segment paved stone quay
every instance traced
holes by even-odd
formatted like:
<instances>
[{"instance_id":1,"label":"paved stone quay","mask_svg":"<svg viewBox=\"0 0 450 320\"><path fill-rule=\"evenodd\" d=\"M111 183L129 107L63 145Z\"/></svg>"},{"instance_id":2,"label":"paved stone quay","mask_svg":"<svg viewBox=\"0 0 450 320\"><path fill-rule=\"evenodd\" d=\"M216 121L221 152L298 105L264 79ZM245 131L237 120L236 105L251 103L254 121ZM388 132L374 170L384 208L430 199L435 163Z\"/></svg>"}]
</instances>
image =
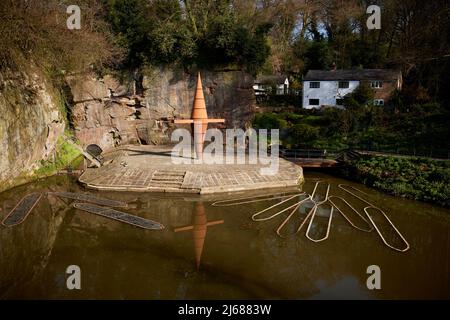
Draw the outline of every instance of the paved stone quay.
<instances>
[{"instance_id":1,"label":"paved stone quay","mask_svg":"<svg viewBox=\"0 0 450 320\"><path fill-rule=\"evenodd\" d=\"M173 164L171 156L171 147L141 146L126 146L107 154L108 163L100 168L89 168L80 176L79 181L88 188L99 190L132 191L141 192L171 192L205 194L261 189L292 187L299 185L303 180L303 172L300 166L279 158L279 168L277 173L273 175L265 175L260 172L261 168L268 167L267 164L238 164Z\"/></svg>"}]
</instances>

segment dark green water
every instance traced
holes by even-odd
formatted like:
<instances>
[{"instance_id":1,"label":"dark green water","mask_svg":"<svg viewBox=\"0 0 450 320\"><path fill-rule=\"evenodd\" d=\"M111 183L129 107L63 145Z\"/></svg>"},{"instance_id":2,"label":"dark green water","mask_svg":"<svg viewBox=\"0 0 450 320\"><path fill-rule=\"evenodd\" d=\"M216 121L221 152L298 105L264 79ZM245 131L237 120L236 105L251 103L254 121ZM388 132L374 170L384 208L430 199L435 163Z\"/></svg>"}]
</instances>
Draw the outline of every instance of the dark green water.
<instances>
[{"instance_id":1,"label":"dark green water","mask_svg":"<svg viewBox=\"0 0 450 320\"><path fill-rule=\"evenodd\" d=\"M129 202L127 212L163 223L167 227L161 231L148 231L73 209L70 201L45 196L23 224L10 228L0 226L0 298L5 299L134 299L251 299L358 298L369 299L450 298L450 210L418 202L395 198L347 181L323 174L307 173L304 190L311 192L317 177L331 182L331 194L342 194L336 184L344 183L356 186L369 194L370 201L383 208L411 245L411 251L399 253L385 246L375 232L365 233L352 228L339 214L335 214L328 241L313 243L305 237L305 231L282 240L274 231L288 213L265 222L253 222L250 218L252 214L275 202L248 204L235 207L213 207L210 203L220 197L211 197L101 192L91 192L97 196ZM4 218L25 194L41 191L85 191L69 177L54 177L0 193L0 218ZM66 267L77 264L81 269L81 290L68 290L66 286ZM369 290L366 285L367 276L366 270L369 265L378 265L381 270L381 290ZM327 218L319 217L313 231L319 235L324 233ZM292 231L302 215L298 214L286 228ZM396 235L387 228L386 237L396 243ZM356 199L348 198L360 210L363 206ZM236 194L231 197L241 197L248 194ZM262 195L254 192L249 195Z\"/></svg>"}]
</instances>

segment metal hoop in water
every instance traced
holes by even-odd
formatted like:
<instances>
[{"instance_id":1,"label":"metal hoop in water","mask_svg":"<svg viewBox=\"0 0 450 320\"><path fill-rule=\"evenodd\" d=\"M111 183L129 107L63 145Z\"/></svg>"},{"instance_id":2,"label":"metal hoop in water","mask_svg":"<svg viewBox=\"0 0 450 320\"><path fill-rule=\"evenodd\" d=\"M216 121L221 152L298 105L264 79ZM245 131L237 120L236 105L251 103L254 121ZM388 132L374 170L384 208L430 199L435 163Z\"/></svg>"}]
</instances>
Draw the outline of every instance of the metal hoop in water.
<instances>
[{"instance_id":1,"label":"metal hoop in water","mask_svg":"<svg viewBox=\"0 0 450 320\"><path fill-rule=\"evenodd\" d=\"M313 208L310 213L311 215L306 233L306 237L310 240L314 242L320 242L325 240L328 238L330 230L332 217L333 213L333 206L331 206L330 218L329 219L327 228L327 232L324 238L320 239L314 239L309 236L309 232L310 230L316 214L317 210L318 207L328 201L329 193L331 185L328 182L327 189L324 200L319 202L315 202L314 199L315 194L317 190L318 185L325 181L318 181L316 184L312 194L311 197L312 200L315 204Z\"/></svg>"},{"instance_id":2,"label":"metal hoop in water","mask_svg":"<svg viewBox=\"0 0 450 320\"><path fill-rule=\"evenodd\" d=\"M292 211L289 215L280 225L277 229L276 231L277 235L283 238L285 238L286 237L281 234L281 231L294 214L305 201L310 200L314 202L315 201L311 200L311 196L308 196L308 197L298 203L297 204L297 205ZM297 234L303 227L308 220L314 210L315 204L310 210L307 215L303 220L303 221L298 228L294 234Z\"/></svg>"},{"instance_id":3,"label":"metal hoop in water","mask_svg":"<svg viewBox=\"0 0 450 320\"><path fill-rule=\"evenodd\" d=\"M341 184L337 187L352 195L361 201L367 204L368 206L364 208L364 211L380 237L385 245L394 250L400 252L405 252L410 249L410 245L400 232L391 221L383 210L364 199L353 192L346 190L349 188L366 195L368 194L352 186ZM406 249L400 249L390 244L386 240L370 215L369 209L373 209L377 210L382 213L385 218L400 237L406 245Z\"/></svg>"},{"instance_id":4,"label":"metal hoop in water","mask_svg":"<svg viewBox=\"0 0 450 320\"><path fill-rule=\"evenodd\" d=\"M317 202L314 199L314 197L317 191L317 189L320 183L325 183L325 181L320 180L316 182L315 186L311 195L311 198L314 203L318 205L319 204L323 203L327 201L331 185L328 182L327 186L327 190L325 195L325 199L321 201Z\"/></svg>"},{"instance_id":5,"label":"metal hoop in water","mask_svg":"<svg viewBox=\"0 0 450 320\"><path fill-rule=\"evenodd\" d=\"M355 187L348 185L343 184L339 184L338 187L339 188L342 190L355 197L361 201L372 207L377 207L363 198L352 192L346 189L347 187L363 194L367 196L369 195Z\"/></svg>"},{"instance_id":6,"label":"metal hoop in water","mask_svg":"<svg viewBox=\"0 0 450 320\"><path fill-rule=\"evenodd\" d=\"M320 239L313 239L309 234L310 231L315 217L316 216L317 208L321 205L325 203L326 202L321 202L321 203L315 206L306 232L306 237L310 240L317 243L325 240L328 239L330 233L332 218L333 218L333 214L334 208L332 204L331 206L330 215L328 220L327 231L324 237Z\"/></svg>"},{"instance_id":7,"label":"metal hoop in water","mask_svg":"<svg viewBox=\"0 0 450 320\"><path fill-rule=\"evenodd\" d=\"M402 252L406 252L410 249L410 245L400 232L395 226L385 213L384 211L379 208L368 206L370 207L365 207L364 210L366 214L375 228L378 234L381 238L385 245L396 251ZM405 249L401 249L389 244L382 234L378 227L372 218L369 213L369 209L372 209L377 210L382 213L385 218L400 237L405 244L406 244L406 248Z\"/></svg>"},{"instance_id":8,"label":"metal hoop in water","mask_svg":"<svg viewBox=\"0 0 450 320\"><path fill-rule=\"evenodd\" d=\"M264 218L255 218L259 215L282 204L287 202L293 199L298 196L304 195L307 193L302 193L290 197L276 204L262 210L252 215L252 220L255 221L266 221L271 219L288 210L297 204L297 203L286 208L280 211L279 211L272 215L268 217Z\"/></svg>"},{"instance_id":9,"label":"metal hoop in water","mask_svg":"<svg viewBox=\"0 0 450 320\"><path fill-rule=\"evenodd\" d=\"M371 232L373 229L372 225L363 217L348 201L341 197L337 196L330 196L328 199L329 201L341 214L349 223L351 226L361 231L366 232ZM350 207L352 211L356 213L369 227L369 229L364 229L354 224L347 216L332 200L332 198L335 198L340 200L345 203L348 207Z\"/></svg>"},{"instance_id":10,"label":"metal hoop in water","mask_svg":"<svg viewBox=\"0 0 450 320\"><path fill-rule=\"evenodd\" d=\"M327 202L329 193L330 193L330 185L328 182L327 189L324 200L319 202L314 201L314 198L316 194L319 184L325 182L318 180L315 185L312 193L308 198L304 199L298 203L296 205L294 209L289 215L280 225L277 230L278 237L279 236L283 238L283 235L281 235L281 230L284 227L294 214L297 209L299 208L302 203L308 200L311 200L314 204L314 205L303 220L303 221L300 225L295 233L296 234L299 232L310 218L311 216L310 224L317 210L317 207L322 204L326 202ZM331 224L331 220L329 223ZM329 225L328 230L330 227Z\"/></svg>"},{"instance_id":11,"label":"metal hoop in water","mask_svg":"<svg viewBox=\"0 0 450 320\"><path fill-rule=\"evenodd\" d=\"M258 202L267 201L286 198L292 195L292 193L288 194L281 195L283 194L266 195L251 197L246 197L230 199L217 201L211 204L213 206L222 207L239 205L240 204L244 204ZM294 195L301 195L305 193L303 193L297 193ZM241 200L245 200L240 202L237 202ZM257 198L262 198L260 199L255 199Z\"/></svg>"}]
</instances>

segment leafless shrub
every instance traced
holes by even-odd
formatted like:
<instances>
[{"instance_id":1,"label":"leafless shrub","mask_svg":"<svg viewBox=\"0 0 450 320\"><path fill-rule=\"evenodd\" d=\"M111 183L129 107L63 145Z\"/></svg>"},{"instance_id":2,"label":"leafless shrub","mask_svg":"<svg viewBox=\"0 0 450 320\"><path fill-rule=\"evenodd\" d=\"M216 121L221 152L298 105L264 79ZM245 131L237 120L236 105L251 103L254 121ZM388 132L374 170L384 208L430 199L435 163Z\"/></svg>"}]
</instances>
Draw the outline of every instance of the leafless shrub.
<instances>
[{"instance_id":1,"label":"leafless shrub","mask_svg":"<svg viewBox=\"0 0 450 320\"><path fill-rule=\"evenodd\" d=\"M0 69L21 69L30 62L53 74L83 71L87 68L110 64L120 59L120 51L112 46L108 40L109 34L107 27L102 18L102 6L95 0L76 1L81 9L82 19L81 30L68 30L66 23L69 16L66 12L67 5L71 5L70 1L47 0L1 0L0 5Z\"/></svg>"}]
</instances>

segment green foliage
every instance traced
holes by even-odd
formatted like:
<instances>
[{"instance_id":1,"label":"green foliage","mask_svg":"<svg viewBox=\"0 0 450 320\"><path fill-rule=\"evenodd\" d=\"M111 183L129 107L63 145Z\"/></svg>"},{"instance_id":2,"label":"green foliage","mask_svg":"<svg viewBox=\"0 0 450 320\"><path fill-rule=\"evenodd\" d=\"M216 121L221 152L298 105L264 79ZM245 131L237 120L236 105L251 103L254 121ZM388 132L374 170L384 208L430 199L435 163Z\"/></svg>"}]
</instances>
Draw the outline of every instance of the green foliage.
<instances>
[{"instance_id":1,"label":"green foliage","mask_svg":"<svg viewBox=\"0 0 450 320\"><path fill-rule=\"evenodd\" d=\"M348 94L344 97L344 105L349 108L351 109L355 109L368 104L374 99L374 92L373 90L367 83L363 82L352 92Z\"/></svg>"},{"instance_id":2,"label":"green foliage","mask_svg":"<svg viewBox=\"0 0 450 320\"><path fill-rule=\"evenodd\" d=\"M305 70L328 70L331 66L333 62L332 57L332 50L329 43L324 40L317 41L307 42L306 47L306 51L304 55L305 63Z\"/></svg>"},{"instance_id":3,"label":"green foliage","mask_svg":"<svg viewBox=\"0 0 450 320\"><path fill-rule=\"evenodd\" d=\"M173 0L159 0L155 1L137 0L105 0L108 9L107 19L111 24L119 45L128 51L127 63L132 66L138 66L144 63L148 63L153 65L179 63L185 65L195 64L205 68L223 67L236 65L254 73L263 65L271 51L266 38L271 26L263 22L254 31L237 19L237 14L227 0L218 0L208 4L192 1L186 1L181 6L181 1Z\"/></svg>"},{"instance_id":4,"label":"green foliage","mask_svg":"<svg viewBox=\"0 0 450 320\"><path fill-rule=\"evenodd\" d=\"M300 123L292 126L289 131L290 133L290 138L294 139L297 145L299 142L306 143L310 143L314 141L318 138L319 134L319 128L306 124Z\"/></svg>"},{"instance_id":5,"label":"green foliage","mask_svg":"<svg viewBox=\"0 0 450 320\"><path fill-rule=\"evenodd\" d=\"M128 0L104 0L107 8L107 13L106 17L110 24L115 35L116 43L127 51L127 58L126 63L131 66L138 66L145 62L156 63L171 63L180 59L191 59L195 53L192 33L181 22L181 8L179 2L175 0L162 1Z\"/></svg>"},{"instance_id":6,"label":"green foliage","mask_svg":"<svg viewBox=\"0 0 450 320\"><path fill-rule=\"evenodd\" d=\"M55 153L55 159L46 161L41 161L41 166L33 173L38 177L46 177L54 174L58 171L66 167L71 164L75 166L77 165L80 158L80 154L79 150L74 147L69 143L61 137L58 140Z\"/></svg>"},{"instance_id":7,"label":"green foliage","mask_svg":"<svg viewBox=\"0 0 450 320\"><path fill-rule=\"evenodd\" d=\"M401 196L419 200L431 202L450 207L450 161L439 161L427 159L411 158L405 158L378 156L366 156L357 160L349 161L350 171L351 178L355 178L361 182L397 196Z\"/></svg>"},{"instance_id":8,"label":"green foliage","mask_svg":"<svg viewBox=\"0 0 450 320\"><path fill-rule=\"evenodd\" d=\"M287 127L287 121L281 118L276 114L272 113L260 113L256 115L253 123L255 128L260 129L283 129Z\"/></svg>"},{"instance_id":9,"label":"green foliage","mask_svg":"<svg viewBox=\"0 0 450 320\"><path fill-rule=\"evenodd\" d=\"M408 112L397 112L385 107L369 105L363 108L348 109L328 108L320 110L310 110L300 109L294 113L282 113L258 114L255 119L255 126L259 128L288 128L288 135L296 135L295 140L291 137L282 137L283 142L294 147L311 147L331 149L339 149L352 148L390 152L397 152L427 156L439 156L447 157L450 146L450 128L448 124L450 120L450 112L436 104L413 105ZM307 139L300 137L299 132L308 127L296 125L306 125L314 128L314 134L307 134Z\"/></svg>"}]
</instances>

